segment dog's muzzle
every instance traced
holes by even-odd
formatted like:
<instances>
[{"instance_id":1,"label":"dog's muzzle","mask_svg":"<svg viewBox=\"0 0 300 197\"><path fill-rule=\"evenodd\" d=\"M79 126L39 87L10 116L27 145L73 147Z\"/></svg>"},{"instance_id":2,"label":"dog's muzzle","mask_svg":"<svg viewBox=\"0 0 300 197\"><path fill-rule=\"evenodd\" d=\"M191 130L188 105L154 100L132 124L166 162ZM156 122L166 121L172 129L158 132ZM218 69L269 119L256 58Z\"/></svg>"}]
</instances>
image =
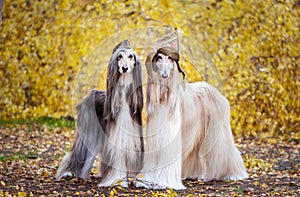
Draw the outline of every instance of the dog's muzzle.
<instances>
[{"instance_id":1,"label":"dog's muzzle","mask_svg":"<svg viewBox=\"0 0 300 197\"><path fill-rule=\"evenodd\" d=\"M168 73L165 71L160 75L164 78L168 78Z\"/></svg>"},{"instance_id":2,"label":"dog's muzzle","mask_svg":"<svg viewBox=\"0 0 300 197\"><path fill-rule=\"evenodd\" d=\"M123 73L124 73L128 70L128 66L126 65L121 67L123 68L122 69Z\"/></svg>"},{"instance_id":3,"label":"dog's muzzle","mask_svg":"<svg viewBox=\"0 0 300 197\"><path fill-rule=\"evenodd\" d=\"M163 79L164 78L167 78L168 76L168 75L164 73L165 74L162 74Z\"/></svg>"}]
</instances>

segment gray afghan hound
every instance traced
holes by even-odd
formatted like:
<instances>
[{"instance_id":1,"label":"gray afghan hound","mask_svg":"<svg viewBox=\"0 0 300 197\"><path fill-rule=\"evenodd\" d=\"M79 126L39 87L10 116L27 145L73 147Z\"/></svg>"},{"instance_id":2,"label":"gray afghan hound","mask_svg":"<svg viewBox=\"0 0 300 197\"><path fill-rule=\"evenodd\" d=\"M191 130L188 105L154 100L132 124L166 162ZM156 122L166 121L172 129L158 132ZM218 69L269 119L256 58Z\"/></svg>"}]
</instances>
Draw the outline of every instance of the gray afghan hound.
<instances>
[{"instance_id":1,"label":"gray afghan hound","mask_svg":"<svg viewBox=\"0 0 300 197\"><path fill-rule=\"evenodd\" d=\"M101 164L99 174L103 181L97 186L109 186L130 176L134 176L139 172L142 167L144 150L144 146L142 134L142 114L143 102L142 83L141 64L139 58L130 46L129 42L126 40L116 46L114 50L108 66L107 76L106 91L99 91L95 90L77 106L78 116L76 125L77 129L77 135L71 151L63 158L56 175L57 180L66 175L73 175L84 179L88 179L92 166L97 155L100 155ZM129 182L123 181L122 186L126 187Z\"/></svg>"},{"instance_id":2,"label":"gray afghan hound","mask_svg":"<svg viewBox=\"0 0 300 197\"><path fill-rule=\"evenodd\" d=\"M168 187L175 189L185 189L182 180L186 178L196 178L204 180L225 179L240 180L248 177L242 158L233 141L230 123L230 108L227 100L217 89L205 82L188 83L180 78L180 72L185 79L185 74L179 63L179 53L175 49L168 47L162 47L148 55L146 63L148 75L147 94L147 133L145 141L145 151L144 166L139 176L141 180L136 182L136 187L142 187L160 189Z\"/></svg>"}]
</instances>

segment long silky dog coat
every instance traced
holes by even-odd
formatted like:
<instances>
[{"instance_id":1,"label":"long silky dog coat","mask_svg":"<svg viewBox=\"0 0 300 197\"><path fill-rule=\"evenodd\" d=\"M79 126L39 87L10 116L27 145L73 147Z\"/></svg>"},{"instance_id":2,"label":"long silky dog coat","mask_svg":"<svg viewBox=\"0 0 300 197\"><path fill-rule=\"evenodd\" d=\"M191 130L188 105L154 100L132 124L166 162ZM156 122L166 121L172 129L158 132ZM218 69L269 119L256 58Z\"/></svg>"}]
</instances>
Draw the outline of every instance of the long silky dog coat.
<instances>
[{"instance_id":1,"label":"long silky dog coat","mask_svg":"<svg viewBox=\"0 0 300 197\"><path fill-rule=\"evenodd\" d=\"M95 90L77 106L78 116L76 124L77 130L77 136L70 152L63 158L55 178L59 179L64 176L73 174L77 177L88 179L92 166L97 155L100 155L101 164L99 174L103 178L99 186L108 186L129 176L134 176L141 170L143 159L144 145L142 135L142 114L143 102L141 64L139 58L130 46L129 42L126 40L117 45L113 51L108 67L107 76L106 91L99 91ZM128 186L125 180L123 186Z\"/></svg>"}]
</instances>

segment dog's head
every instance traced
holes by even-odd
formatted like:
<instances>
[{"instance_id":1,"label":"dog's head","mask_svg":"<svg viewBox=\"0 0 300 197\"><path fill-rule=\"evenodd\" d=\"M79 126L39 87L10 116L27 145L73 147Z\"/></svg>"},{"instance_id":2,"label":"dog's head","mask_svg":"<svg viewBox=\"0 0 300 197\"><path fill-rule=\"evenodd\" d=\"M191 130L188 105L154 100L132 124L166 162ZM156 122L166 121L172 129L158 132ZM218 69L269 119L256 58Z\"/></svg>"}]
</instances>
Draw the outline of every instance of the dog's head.
<instances>
[{"instance_id":1,"label":"dog's head","mask_svg":"<svg viewBox=\"0 0 300 197\"><path fill-rule=\"evenodd\" d=\"M108 66L107 77L107 89L113 89L113 88L117 83L119 78L123 75L132 74L133 78L133 83L135 84L135 88L141 84L141 65L139 57L137 55L133 49L132 49L128 40L125 40L121 42L113 49L113 52Z\"/></svg>"},{"instance_id":2,"label":"dog's head","mask_svg":"<svg viewBox=\"0 0 300 197\"><path fill-rule=\"evenodd\" d=\"M176 70L182 73L185 78L185 74L182 69L179 65L179 61L180 57L178 52L174 49L169 47L164 47L159 49L158 49L152 60L152 68L154 72L158 75L163 78L167 78L171 76L172 72L172 71Z\"/></svg>"},{"instance_id":3,"label":"dog's head","mask_svg":"<svg viewBox=\"0 0 300 197\"><path fill-rule=\"evenodd\" d=\"M128 40L125 40L121 42L113 49L113 53L111 58L109 67L113 67L110 69L116 72L113 73L117 72L120 74L127 74L131 72L133 72L132 71L138 62L139 60L133 49L132 49Z\"/></svg>"},{"instance_id":4,"label":"dog's head","mask_svg":"<svg viewBox=\"0 0 300 197\"><path fill-rule=\"evenodd\" d=\"M120 74L124 74L129 73L134 69L136 61L136 56L133 50L131 49L122 49L124 50L119 50L117 54L115 54L115 60L113 61L116 61L118 68L118 70Z\"/></svg>"}]
</instances>

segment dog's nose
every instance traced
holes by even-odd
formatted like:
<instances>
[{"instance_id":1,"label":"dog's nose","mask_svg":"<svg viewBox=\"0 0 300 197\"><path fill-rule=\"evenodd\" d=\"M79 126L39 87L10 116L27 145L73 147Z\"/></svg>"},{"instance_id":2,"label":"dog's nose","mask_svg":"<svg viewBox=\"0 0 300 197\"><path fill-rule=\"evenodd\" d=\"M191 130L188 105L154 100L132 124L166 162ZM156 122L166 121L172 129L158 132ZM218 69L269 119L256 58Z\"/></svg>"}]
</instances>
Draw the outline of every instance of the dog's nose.
<instances>
[{"instance_id":1,"label":"dog's nose","mask_svg":"<svg viewBox=\"0 0 300 197\"><path fill-rule=\"evenodd\" d=\"M168 74L167 73L163 73L162 76L163 78L167 78L168 76Z\"/></svg>"},{"instance_id":2,"label":"dog's nose","mask_svg":"<svg viewBox=\"0 0 300 197\"><path fill-rule=\"evenodd\" d=\"M128 67L126 66L122 66L122 71L125 73L128 69Z\"/></svg>"}]
</instances>

